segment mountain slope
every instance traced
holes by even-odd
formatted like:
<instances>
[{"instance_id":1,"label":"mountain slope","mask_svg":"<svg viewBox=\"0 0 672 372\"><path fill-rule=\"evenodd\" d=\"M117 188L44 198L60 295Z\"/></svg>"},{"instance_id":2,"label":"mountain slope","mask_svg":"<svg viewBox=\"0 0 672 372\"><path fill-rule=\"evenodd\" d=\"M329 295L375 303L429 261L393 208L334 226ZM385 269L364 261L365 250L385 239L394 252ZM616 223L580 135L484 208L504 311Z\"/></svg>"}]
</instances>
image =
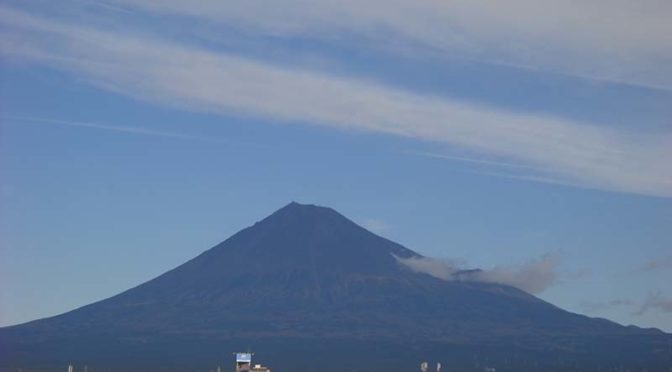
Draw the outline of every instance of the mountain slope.
<instances>
[{"instance_id":1,"label":"mountain slope","mask_svg":"<svg viewBox=\"0 0 672 372\"><path fill-rule=\"evenodd\" d=\"M240 232L188 262L150 281L111 298L62 315L0 330L0 341L7 347L2 351L13 367L34 359L45 366L65 358L82 358L94 364L109 364L123 367L173 365L186 361L197 363L214 362L220 347L263 347L279 363L292 366L295 361L285 355L308 349L331 356L346 354L353 360L369 363L377 358L362 350L377 349L379 365L410 363L422 355L399 355L398 350L421 345L425 353L441 356L464 350L456 359L479 350L488 355L506 355L510 349L529 355L563 353L598 361L614 349L628 349L628 360L643 360L652 368L670 360L664 344L671 337L658 331L628 327L567 312L513 287L488 283L443 281L427 275L413 272L399 263L397 258L421 257L417 253L365 230L330 208L291 203L260 222ZM353 344L362 348L351 350Z\"/></svg>"}]
</instances>

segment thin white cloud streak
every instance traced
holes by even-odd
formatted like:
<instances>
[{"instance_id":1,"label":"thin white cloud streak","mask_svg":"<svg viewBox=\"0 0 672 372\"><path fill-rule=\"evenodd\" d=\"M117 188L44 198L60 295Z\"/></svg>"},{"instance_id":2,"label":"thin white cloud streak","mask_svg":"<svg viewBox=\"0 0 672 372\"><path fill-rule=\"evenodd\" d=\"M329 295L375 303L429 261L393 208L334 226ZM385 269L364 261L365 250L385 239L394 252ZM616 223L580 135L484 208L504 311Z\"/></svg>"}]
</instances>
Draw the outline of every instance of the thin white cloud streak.
<instances>
[{"instance_id":1,"label":"thin white cloud streak","mask_svg":"<svg viewBox=\"0 0 672 372\"><path fill-rule=\"evenodd\" d=\"M29 122L39 124L60 125L78 128L83 128L124 133L132 134L155 137L161 137L189 141L207 142L215 144L222 144L229 145L233 144L267 148L268 146L263 144L251 142L234 140L230 140L222 138L184 134L183 133L153 130L139 127L128 126L112 125L88 122L83 122L31 117L27 117L0 115L0 120Z\"/></svg>"},{"instance_id":2,"label":"thin white cloud streak","mask_svg":"<svg viewBox=\"0 0 672 372\"><path fill-rule=\"evenodd\" d=\"M520 181L551 184L556 185L569 186L577 188L585 188L586 186L579 183L564 181L560 178L549 176L549 169L541 167L523 164L483 159L432 153L412 152L404 152L406 154L444 160L471 163L485 166L501 168L508 170L508 172L486 171L477 169L465 170L464 172L477 175L501 178L506 178ZM534 171L539 175L530 174L529 170ZM513 172L518 170L518 174ZM529 171L524 174L523 171Z\"/></svg>"},{"instance_id":3,"label":"thin white cloud streak","mask_svg":"<svg viewBox=\"0 0 672 372\"><path fill-rule=\"evenodd\" d=\"M546 255L518 266L499 266L486 270L471 270L463 271L454 261L446 260L439 260L425 257L397 258L399 262L414 271L427 274L443 280L454 281L468 281L494 283L509 285L533 294L539 294L556 283L559 276L557 272L559 261L557 257L552 255Z\"/></svg>"},{"instance_id":4,"label":"thin white cloud streak","mask_svg":"<svg viewBox=\"0 0 672 372\"><path fill-rule=\"evenodd\" d=\"M119 6L114 5L114 4L103 1L95 0L77 0L77 1L86 5L95 6L114 11L115 12L119 12L127 14L132 14L135 13L131 10L127 8Z\"/></svg>"},{"instance_id":5,"label":"thin white cloud streak","mask_svg":"<svg viewBox=\"0 0 672 372\"><path fill-rule=\"evenodd\" d=\"M518 174L510 172L483 171L479 170L470 170L466 173L476 174L476 175L510 179L520 181L526 182L543 183L551 185L556 185L567 186L575 188L595 188L579 182L572 182L556 177L543 175L525 174Z\"/></svg>"},{"instance_id":6,"label":"thin white cloud streak","mask_svg":"<svg viewBox=\"0 0 672 372\"><path fill-rule=\"evenodd\" d=\"M148 101L193 111L245 115L352 130L375 132L449 144L475 152L547 169L541 176L560 180L565 183L606 190L667 197L672 196L672 176L666 161L672 157L672 137L625 132L548 116L522 114L415 93L355 79L281 67L229 54L217 53L145 37L115 34L93 29L73 26L36 17L0 6L0 20L4 25L0 45L3 55L26 59L69 71L96 86Z\"/></svg>"},{"instance_id":7,"label":"thin white cloud streak","mask_svg":"<svg viewBox=\"0 0 672 372\"><path fill-rule=\"evenodd\" d=\"M52 124L68 126L118 132L160 137L173 138L173 139L197 141L225 144L231 143L231 141L202 136L187 135L173 132L151 130L137 127L110 125L95 123L70 121L62 120L38 118L7 116L0 116L0 120L19 121L43 124Z\"/></svg>"},{"instance_id":8,"label":"thin white cloud streak","mask_svg":"<svg viewBox=\"0 0 672 372\"><path fill-rule=\"evenodd\" d=\"M319 1L297 0L264 1L254 0L199 0L186 2L179 0L113 0L112 3L160 14L196 17L239 28L242 32L279 37L297 37L389 45L414 53L426 49L452 56L456 55L497 63L668 90L672 89L672 23L672 3L666 0L587 0L511 0L503 2L489 0L327 0Z\"/></svg>"},{"instance_id":9,"label":"thin white cloud streak","mask_svg":"<svg viewBox=\"0 0 672 372\"><path fill-rule=\"evenodd\" d=\"M431 158L454 161L463 162L486 165L487 166L491 166L507 168L511 168L530 169L544 172L548 169L533 166L529 165L492 160L477 158L458 156L439 154L435 153L419 152L406 152L407 154Z\"/></svg>"}]
</instances>

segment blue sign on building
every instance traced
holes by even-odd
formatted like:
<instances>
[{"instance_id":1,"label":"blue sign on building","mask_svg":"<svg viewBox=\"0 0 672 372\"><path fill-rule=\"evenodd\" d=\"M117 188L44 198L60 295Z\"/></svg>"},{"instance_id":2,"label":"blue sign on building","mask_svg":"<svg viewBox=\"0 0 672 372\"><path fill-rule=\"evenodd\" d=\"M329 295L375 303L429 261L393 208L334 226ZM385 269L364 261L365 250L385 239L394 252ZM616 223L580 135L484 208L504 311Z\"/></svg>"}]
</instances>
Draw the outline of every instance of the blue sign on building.
<instances>
[{"instance_id":1,"label":"blue sign on building","mask_svg":"<svg viewBox=\"0 0 672 372\"><path fill-rule=\"evenodd\" d=\"M252 353L236 353L236 362L251 362Z\"/></svg>"}]
</instances>

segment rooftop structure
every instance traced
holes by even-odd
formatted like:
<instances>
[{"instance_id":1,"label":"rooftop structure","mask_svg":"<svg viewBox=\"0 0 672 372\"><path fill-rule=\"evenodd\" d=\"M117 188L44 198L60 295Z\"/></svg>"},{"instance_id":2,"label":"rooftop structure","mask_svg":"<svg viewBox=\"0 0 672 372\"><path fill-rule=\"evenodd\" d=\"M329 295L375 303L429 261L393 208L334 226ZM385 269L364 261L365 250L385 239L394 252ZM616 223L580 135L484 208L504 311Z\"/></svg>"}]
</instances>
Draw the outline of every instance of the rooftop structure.
<instances>
[{"instance_id":1,"label":"rooftop structure","mask_svg":"<svg viewBox=\"0 0 672 372\"><path fill-rule=\"evenodd\" d=\"M250 352L246 352L242 353L235 353L236 357L236 372L271 372L270 368L264 366L259 364L252 365L252 357L254 354Z\"/></svg>"}]
</instances>

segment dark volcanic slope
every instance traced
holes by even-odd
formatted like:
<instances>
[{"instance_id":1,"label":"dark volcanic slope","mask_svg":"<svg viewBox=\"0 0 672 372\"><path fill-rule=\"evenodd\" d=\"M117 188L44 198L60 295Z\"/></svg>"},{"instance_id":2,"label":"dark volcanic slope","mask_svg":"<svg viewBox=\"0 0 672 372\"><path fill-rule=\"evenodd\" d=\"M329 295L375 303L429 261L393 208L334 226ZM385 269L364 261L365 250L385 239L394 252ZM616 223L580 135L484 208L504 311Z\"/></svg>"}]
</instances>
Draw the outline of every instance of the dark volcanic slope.
<instances>
[{"instance_id":1,"label":"dark volcanic slope","mask_svg":"<svg viewBox=\"0 0 672 372\"><path fill-rule=\"evenodd\" d=\"M361 228L332 209L291 203L260 222L242 231L183 265L124 293L62 315L0 330L4 356L14 367L35 359L44 364L64 358L80 357L93 363L156 365L174 357L183 360L213 360L217 345L232 345L245 341L240 347L262 345L271 356L285 349L289 353L312 347L335 356L340 348L355 356L345 345L377 345L379 358L392 361L407 344L427 344L432 355L441 355L441 350L467 348L506 354L508 349L526 353L567 353L597 360L618 349L624 349L635 358L654 368L670 358L665 348L669 335L569 313L515 288L496 284L449 282L412 272L399 263L395 257L420 256L412 251Z\"/></svg>"}]
</instances>

